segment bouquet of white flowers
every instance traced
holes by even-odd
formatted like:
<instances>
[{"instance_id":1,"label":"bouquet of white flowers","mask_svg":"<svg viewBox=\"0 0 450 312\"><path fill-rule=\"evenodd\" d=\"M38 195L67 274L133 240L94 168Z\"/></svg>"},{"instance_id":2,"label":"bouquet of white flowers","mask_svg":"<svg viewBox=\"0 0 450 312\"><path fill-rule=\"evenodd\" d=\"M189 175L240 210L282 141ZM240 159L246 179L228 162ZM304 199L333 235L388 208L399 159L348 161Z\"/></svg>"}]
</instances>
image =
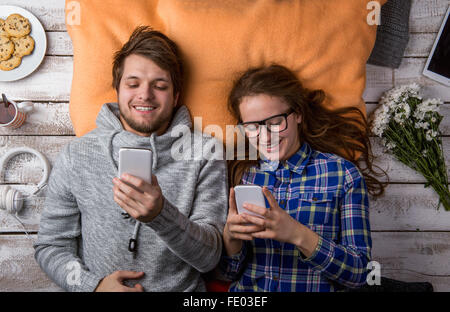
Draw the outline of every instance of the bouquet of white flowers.
<instances>
[{"instance_id":1,"label":"bouquet of white flowers","mask_svg":"<svg viewBox=\"0 0 450 312\"><path fill-rule=\"evenodd\" d=\"M443 204L445 210L450 210L450 196L447 172L442 147L439 126L443 116L439 114L439 106L443 103L437 99L430 99L424 100L419 95L420 86L416 84L412 84L393 88L385 93L380 100L380 105L369 118L372 133L382 138L382 143L387 150L403 163L422 174L427 181L425 187L432 186L440 198L439 204Z\"/></svg>"}]
</instances>

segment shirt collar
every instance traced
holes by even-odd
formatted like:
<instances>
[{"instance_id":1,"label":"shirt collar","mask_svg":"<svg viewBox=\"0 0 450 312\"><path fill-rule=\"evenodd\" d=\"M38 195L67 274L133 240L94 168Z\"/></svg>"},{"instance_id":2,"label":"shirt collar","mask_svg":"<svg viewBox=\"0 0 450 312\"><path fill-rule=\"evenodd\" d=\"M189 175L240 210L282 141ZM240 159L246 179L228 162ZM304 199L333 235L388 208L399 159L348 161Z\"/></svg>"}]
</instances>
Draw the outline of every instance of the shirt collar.
<instances>
[{"instance_id":1,"label":"shirt collar","mask_svg":"<svg viewBox=\"0 0 450 312\"><path fill-rule=\"evenodd\" d=\"M260 159L260 169L264 171L274 171L282 168L301 174L306 166L309 160L310 154L311 156L312 149L309 144L305 141L299 150L293 155L285 161L270 161L266 159Z\"/></svg>"}]
</instances>

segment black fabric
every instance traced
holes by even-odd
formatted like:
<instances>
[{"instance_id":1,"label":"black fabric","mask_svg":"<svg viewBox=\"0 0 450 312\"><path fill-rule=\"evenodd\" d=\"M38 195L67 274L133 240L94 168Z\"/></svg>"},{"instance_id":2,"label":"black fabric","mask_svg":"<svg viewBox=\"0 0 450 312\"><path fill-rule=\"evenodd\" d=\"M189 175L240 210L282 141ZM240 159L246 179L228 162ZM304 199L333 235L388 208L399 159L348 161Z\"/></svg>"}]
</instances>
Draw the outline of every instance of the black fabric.
<instances>
[{"instance_id":1,"label":"black fabric","mask_svg":"<svg viewBox=\"0 0 450 312\"><path fill-rule=\"evenodd\" d=\"M427 282L405 282L392 279L381 276L380 285L375 285L371 286L367 285L367 284L359 288L350 289L350 288L345 291L349 292L433 292L433 287L431 283Z\"/></svg>"},{"instance_id":2,"label":"black fabric","mask_svg":"<svg viewBox=\"0 0 450 312\"><path fill-rule=\"evenodd\" d=\"M409 20L411 4L411 0L389 0L381 7L381 23L377 29L377 34L375 44L367 63L382 66L393 68L398 68L400 64L409 39Z\"/></svg>"}]
</instances>

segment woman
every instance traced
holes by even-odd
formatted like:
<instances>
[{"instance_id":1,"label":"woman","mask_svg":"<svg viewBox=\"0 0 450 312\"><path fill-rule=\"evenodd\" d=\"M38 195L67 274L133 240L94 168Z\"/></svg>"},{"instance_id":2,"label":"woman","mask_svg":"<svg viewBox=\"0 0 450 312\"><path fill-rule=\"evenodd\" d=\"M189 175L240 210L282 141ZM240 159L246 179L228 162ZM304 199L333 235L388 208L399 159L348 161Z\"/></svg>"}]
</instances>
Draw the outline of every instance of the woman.
<instances>
[{"instance_id":1,"label":"woman","mask_svg":"<svg viewBox=\"0 0 450 312\"><path fill-rule=\"evenodd\" d=\"M235 161L230 166L231 182L233 186L237 184L255 184L263 187L263 193L269 204L268 208L251 205L243 207L263 217L237 212L233 187L230 191L228 219L223 233L224 253L220 263L220 269L225 276L235 282L230 285L230 291L334 291L364 285L368 272L367 265L371 258L371 244L368 193L381 195L384 187L373 175L368 129L364 115L356 108L347 108L336 111L327 110L320 105L324 98L324 91L310 91L304 88L293 73L279 65L248 70L234 85L229 97L229 108L239 121L239 126L253 146L257 140L261 157L256 160ZM351 159L358 150L367 166L364 170L343 157ZM366 180L370 182L370 190L367 186Z\"/></svg>"}]
</instances>

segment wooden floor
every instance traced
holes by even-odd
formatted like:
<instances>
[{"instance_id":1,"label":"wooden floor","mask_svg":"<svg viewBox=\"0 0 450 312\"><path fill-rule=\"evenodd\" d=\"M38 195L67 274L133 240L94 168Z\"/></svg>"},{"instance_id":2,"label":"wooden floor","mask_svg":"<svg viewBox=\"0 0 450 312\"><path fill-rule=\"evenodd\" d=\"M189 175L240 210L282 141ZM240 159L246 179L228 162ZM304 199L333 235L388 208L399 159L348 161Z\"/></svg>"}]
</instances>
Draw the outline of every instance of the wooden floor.
<instances>
[{"instance_id":1,"label":"wooden floor","mask_svg":"<svg viewBox=\"0 0 450 312\"><path fill-rule=\"evenodd\" d=\"M450 212L435 209L438 202L437 195L429 188L425 189L423 178L388 155L384 154L378 139L373 138L374 149L379 157L377 163L388 172L391 181L384 196L375 200L371 197L371 220L373 244L373 258L381 263L381 275L404 281L430 281L436 291L450 291ZM8 4L20 6L30 11L39 18L47 32L48 44L47 55L41 67L31 76L13 83L0 83L0 90L16 101L32 100L36 105L36 112L31 115L26 125L16 130L0 130L0 156L14 146L29 146L43 152L52 163L63 146L75 137L68 112L73 60L71 41L65 29L64 18L64 0L44 0L40 1L18 0L7 0ZM400 68L395 70L368 65L366 90L364 94L368 113L374 109L382 92L394 86L414 82L424 85L424 96L439 97L445 101L441 111L445 117L442 124L444 151L448 168L450 168L450 89L420 75L450 0L413 0L410 21L410 41ZM16 220L0 210L0 291L53 291L59 289L40 269L34 259L32 244ZM41 169L38 161L31 156L24 155L13 160L6 171L6 182L27 193L39 181ZM25 208L20 216L35 239L44 198L34 198L25 201Z\"/></svg>"}]
</instances>

